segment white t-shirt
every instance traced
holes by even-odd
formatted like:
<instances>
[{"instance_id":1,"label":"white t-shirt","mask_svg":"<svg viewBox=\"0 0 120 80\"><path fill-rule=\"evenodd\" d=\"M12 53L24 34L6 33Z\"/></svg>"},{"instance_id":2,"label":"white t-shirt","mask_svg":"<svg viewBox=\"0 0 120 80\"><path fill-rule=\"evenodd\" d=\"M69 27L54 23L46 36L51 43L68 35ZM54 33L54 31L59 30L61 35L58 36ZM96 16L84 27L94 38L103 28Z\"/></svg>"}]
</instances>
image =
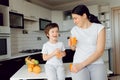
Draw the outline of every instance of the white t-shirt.
<instances>
[{"instance_id":1,"label":"white t-shirt","mask_svg":"<svg viewBox=\"0 0 120 80\"><path fill-rule=\"evenodd\" d=\"M43 45L42 54L48 54L52 53L55 49L59 48L61 51L65 51L65 48L62 42L58 42L54 44L53 44L48 41L49 42L44 43ZM47 60L46 64L58 65L62 65L63 64L62 59L59 59L55 56L51 58L52 59Z\"/></svg>"},{"instance_id":2,"label":"white t-shirt","mask_svg":"<svg viewBox=\"0 0 120 80\"><path fill-rule=\"evenodd\" d=\"M89 56L93 54L96 49L97 42L97 38L99 33L104 27L103 25L95 23L92 23L90 27L86 29L83 29L76 26L73 27L71 31L71 35L76 37L77 39L76 51L75 52L73 63L78 63L82 62L88 58ZM93 63L94 64L103 63L103 62L102 58L99 58L98 60Z\"/></svg>"}]
</instances>

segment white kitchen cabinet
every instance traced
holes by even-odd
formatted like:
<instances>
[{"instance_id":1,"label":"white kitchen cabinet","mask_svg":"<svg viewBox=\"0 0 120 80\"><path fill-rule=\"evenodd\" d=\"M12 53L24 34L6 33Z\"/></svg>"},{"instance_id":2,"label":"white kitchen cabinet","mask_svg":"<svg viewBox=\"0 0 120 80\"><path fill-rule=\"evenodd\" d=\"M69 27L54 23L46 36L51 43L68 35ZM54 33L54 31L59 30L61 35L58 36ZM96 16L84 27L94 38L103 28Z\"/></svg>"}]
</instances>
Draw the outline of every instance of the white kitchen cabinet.
<instances>
[{"instance_id":1,"label":"white kitchen cabinet","mask_svg":"<svg viewBox=\"0 0 120 80\"><path fill-rule=\"evenodd\" d=\"M25 24L24 22L25 26L25 30L26 29L30 31L40 31L39 27L40 25L39 24L39 20L40 18L44 19L51 20L51 10L49 10L45 8L39 6L26 1L24 1L24 12L23 10L24 16L24 20Z\"/></svg>"},{"instance_id":2,"label":"white kitchen cabinet","mask_svg":"<svg viewBox=\"0 0 120 80\"><path fill-rule=\"evenodd\" d=\"M99 9L98 5L90 5L92 6L87 6L91 14L96 15L94 16L98 16L99 10Z\"/></svg>"},{"instance_id":3,"label":"white kitchen cabinet","mask_svg":"<svg viewBox=\"0 0 120 80\"><path fill-rule=\"evenodd\" d=\"M64 20L63 23L63 31L70 31L72 28L73 27L75 26L74 22L71 18L70 20Z\"/></svg>"},{"instance_id":4,"label":"white kitchen cabinet","mask_svg":"<svg viewBox=\"0 0 120 80\"><path fill-rule=\"evenodd\" d=\"M11 9L8 9L12 12L15 12L23 14L24 8L24 0L9 0L9 8Z\"/></svg>"},{"instance_id":5,"label":"white kitchen cabinet","mask_svg":"<svg viewBox=\"0 0 120 80\"><path fill-rule=\"evenodd\" d=\"M24 9L23 14L24 12L24 17L26 20L37 21L38 21L39 15L39 7L38 7L33 4L32 4L29 2L24 1Z\"/></svg>"},{"instance_id":6,"label":"white kitchen cabinet","mask_svg":"<svg viewBox=\"0 0 120 80\"><path fill-rule=\"evenodd\" d=\"M63 11L58 11L60 10L56 11L58 10L54 11L52 11L52 22L57 23L59 26L61 32L63 29Z\"/></svg>"},{"instance_id":7,"label":"white kitchen cabinet","mask_svg":"<svg viewBox=\"0 0 120 80\"><path fill-rule=\"evenodd\" d=\"M110 10L109 5L100 5L99 8L99 19L103 25L107 28L110 28Z\"/></svg>"}]
</instances>

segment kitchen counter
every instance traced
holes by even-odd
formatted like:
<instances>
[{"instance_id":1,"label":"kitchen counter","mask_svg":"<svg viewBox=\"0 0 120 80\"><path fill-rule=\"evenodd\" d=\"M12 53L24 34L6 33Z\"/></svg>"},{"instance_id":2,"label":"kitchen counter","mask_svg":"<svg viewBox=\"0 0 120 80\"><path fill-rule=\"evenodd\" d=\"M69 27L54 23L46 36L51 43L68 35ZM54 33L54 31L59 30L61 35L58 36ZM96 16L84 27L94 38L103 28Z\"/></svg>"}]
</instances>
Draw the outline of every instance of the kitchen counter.
<instances>
[{"instance_id":1,"label":"kitchen counter","mask_svg":"<svg viewBox=\"0 0 120 80\"><path fill-rule=\"evenodd\" d=\"M10 59L11 58L12 59L21 57L34 55L37 54L41 54L41 52L37 52L33 53L18 53L14 55L11 55Z\"/></svg>"},{"instance_id":2,"label":"kitchen counter","mask_svg":"<svg viewBox=\"0 0 120 80\"><path fill-rule=\"evenodd\" d=\"M10 80L14 80L25 79L47 79L44 67L44 64L40 64L41 68L42 68L42 72L38 74L36 74L32 72L28 72L27 70L27 66L25 65L22 66L10 79ZM71 63L64 63L65 69L65 76L70 78L71 76L69 68L69 64ZM112 73L112 72L108 70L107 73L108 71L108 75Z\"/></svg>"},{"instance_id":3,"label":"kitchen counter","mask_svg":"<svg viewBox=\"0 0 120 80\"><path fill-rule=\"evenodd\" d=\"M25 65L22 66L10 79L10 80L14 80L25 79L47 79L44 67L44 64L40 64L41 68L42 68L42 72L38 74L36 74L32 72L28 72L27 70L27 66ZM65 69L65 70L66 77L71 77L71 75L69 69L69 64L71 63L64 63Z\"/></svg>"}]
</instances>

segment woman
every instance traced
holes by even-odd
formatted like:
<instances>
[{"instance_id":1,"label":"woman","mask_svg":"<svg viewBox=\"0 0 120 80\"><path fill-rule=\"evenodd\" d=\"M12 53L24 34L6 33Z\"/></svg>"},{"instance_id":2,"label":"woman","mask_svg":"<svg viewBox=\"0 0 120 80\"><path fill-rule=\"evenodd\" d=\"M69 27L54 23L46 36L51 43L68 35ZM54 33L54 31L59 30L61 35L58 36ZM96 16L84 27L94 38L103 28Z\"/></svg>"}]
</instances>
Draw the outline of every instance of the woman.
<instances>
[{"instance_id":1,"label":"woman","mask_svg":"<svg viewBox=\"0 0 120 80\"><path fill-rule=\"evenodd\" d=\"M90 13L88 9L85 5L77 5L72 11L72 17L76 26L73 27L71 31L71 36L72 36L76 37L77 41L77 42L76 46L70 46L72 50L76 50L75 51L73 62L73 65L71 70L72 74L72 79L75 80L107 80L107 75L105 66L103 61L101 57L103 55L105 46L105 28L95 16L91 14ZM70 44L70 41L69 42Z\"/></svg>"}]
</instances>

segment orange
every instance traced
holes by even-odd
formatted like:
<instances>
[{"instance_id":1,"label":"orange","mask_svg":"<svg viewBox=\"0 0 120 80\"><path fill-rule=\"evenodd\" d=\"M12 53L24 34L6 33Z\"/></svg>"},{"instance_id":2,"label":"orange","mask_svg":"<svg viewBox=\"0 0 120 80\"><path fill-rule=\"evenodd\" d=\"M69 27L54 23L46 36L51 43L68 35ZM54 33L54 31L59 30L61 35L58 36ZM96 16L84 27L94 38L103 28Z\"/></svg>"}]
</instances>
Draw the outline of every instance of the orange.
<instances>
[{"instance_id":1,"label":"orange","mask_svg":"<svg viewBox=\"0 0 120 80\"><path fill-rule=\"evenodd\" d=\"M57 53L56 56L59 60L62 56L61 53Z\"/></svg>"},{"instance_id":2,"label":"orange","mask_svg":"<svg viewBox=\"0 0 120 80\"><path fill-rule=\"evenodd\" d=\"M70 44L71 46L75 46L77 42L76 37L70 37Z\"/></svg>"},{"instance_id":3,"label":"orange","mask_svg":"<svg viewBox=\"0 0 120 80\"><path fill-rule=\"evenodd\" d=\"M37 74L41 72L41 70L40 66L36 65L33 69L33 72Z\"/></svg>"},{"instance_id":4,"label":"orange","mask_svg":"<svg viewBox=\"0 0 120 80\"><path fill-rule=\"evenodd\" d=\"M72 67L72 63L68 65L70 66L69 67L69 68L71 72Z\"/></svg>"},{"instance_id":5,"label":"orange","mask_svg":"<svg viewBox=\"0 0 120 80\"><path fill-rule=\"evenodd\" d=\"M28 64L28 66L27 64L28 68L33 68L34 66L34 64Z\"/></svg>"},{"instance_id":6,"label":"orange","mask_svg":"<svg viewBox=\"0 0 120 80\"><path fill-rule=\"evenodd\" d=\"M32 72L33 69L30 67L28 67L28 72Z\"/></svg>"}]
</instances>

